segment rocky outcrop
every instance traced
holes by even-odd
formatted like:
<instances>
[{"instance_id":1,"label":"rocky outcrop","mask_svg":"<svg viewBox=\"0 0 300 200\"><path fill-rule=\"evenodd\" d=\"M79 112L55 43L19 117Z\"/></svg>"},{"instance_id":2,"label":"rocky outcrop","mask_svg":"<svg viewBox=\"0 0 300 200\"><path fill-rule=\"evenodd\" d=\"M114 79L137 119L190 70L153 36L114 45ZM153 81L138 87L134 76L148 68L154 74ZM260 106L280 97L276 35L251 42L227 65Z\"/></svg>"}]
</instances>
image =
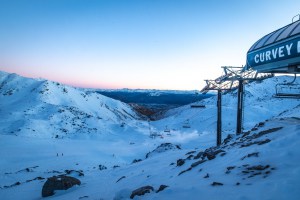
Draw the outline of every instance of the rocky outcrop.
<instances>
[{"instance_id":1,"label":"rocky outcrop","mask_svg":"<svg viewBox=\"0 0 300 200\"><path fill-rule=\"evenodd\" d=\"M218 182L214 182L210 185L215 186L222 186L224 184L219 182Z\"/></svg>"},{"instance_id":2,"label":"rocky outcrop","mask_svg":"<svg viewBox=\"0 0 300 200\"><path fill-rule=\"evenodd\" d=\"M57 190L66 190L74 186L75 185L79 185L81 184L80 180L77 179L73 177L62 175L58 175L60 176L55 176L48 178L44 185L42 189L42 197L46 197L54 195L54 191Z\"/></svg>"},{"instance_id":3,"label":"rocky outcrop","mask_svg":"<svg viewBox=\"0 0 300 200\"><path fill-rule=\"evenodd\" d=\"M178 145L175 145L171 143L163 143L160 145L155 149L153 151L146 154L146 158L148 158L158 153L162 153L170 150L179 150L182 148Z\"/></svg>"},{"instance_id":4,"label":"rocky outcrop","mask_svg":"<svg viewBox=\"0 0 300 200\"><path fill-rule=\"evenodd\" d=\"M185 160L183 159L178 159L177 162L177 166L182 166L185 162Z\"/></svg>"},{"instance_id":5,"label":"rocky outcrop","mask_svg":"<svg viewBox=\"0 0 300 200\"><path fill-rule=\"evenodd\" d=\"M168 187L170 186L164 185L160 185L159 189L155 192L158 193L162 191Z\"/></svg>"},{"instance_id":6,"label":"rocky outcrop","mask_svg":"<svg viewBox=\"0 0 300 200\"><path fill-rule=\"evenodd\" d=\"M142 187L141 187L137 189L132 192L130 198L132 199L136 196L141 196L147 193L149 193L155 190L154 189L152 186L144 186Z\"/></svg>"}]
</instances>

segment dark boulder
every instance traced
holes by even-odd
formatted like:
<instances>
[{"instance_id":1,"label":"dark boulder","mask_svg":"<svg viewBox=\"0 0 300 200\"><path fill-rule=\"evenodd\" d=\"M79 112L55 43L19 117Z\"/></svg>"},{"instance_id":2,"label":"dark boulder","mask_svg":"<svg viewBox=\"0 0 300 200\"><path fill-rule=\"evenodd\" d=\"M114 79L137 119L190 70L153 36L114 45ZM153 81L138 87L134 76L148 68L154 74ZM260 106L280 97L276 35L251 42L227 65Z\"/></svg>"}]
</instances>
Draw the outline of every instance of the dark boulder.
<instances>
[{"instance_id":1,"label":"dark boulder","mask_svg":"<svg viewBox=\"0 0 300 200\"><path fill-rule=\"evenodd\" d=\"M155 192L158 193L162 191L166 188L170 186L164 185L160 185L159 189Z\"/></svg>"},{"instance_id":2,"label":"dark boulder","mask_svg":"<svg viewBox=\"0 0 300 200\"><path fill-rule=\"evenodd\" d=\"M193 168L207 161L205 160L199 160L199 161L192 163L191 166Z\"/></svg>"},{"instance_id":3,"label":"dark boulder","mask_svg":"<svg viewBox=\"0 0 300 200\"><path fill-rule=\"evenodd\" d=\"M60 176L55 176L48 178L44 185L42 189L42 197L46 197L54 195L54 191L57 190L66 190L74 186L75 185L79 185L81 184L80 180L77 179L73 177L62 175L58 175Z\"/></svg>"},{"instance_id":4,"label":"dark boulder","mask_svg":"<svg viewBox=\"0 0 300 200\"><path fill-rule=\"evenodd\" d=\"M178 159L177 162L177 166L182 166L185 162L185 160L183 159Z\"/></svg>"},{"instance_id":5,"label":"dark boulder","mask_svg":"<svg viewBox=\"0 0 300 200\"><path fill-rule=\"evenodd\" d=\"M207 160L211 160L215 158L216 157L214 153L212 152L206 152L202 155L205 157L205 156L209 159Z\"/></svg>"},{"instance_id":6,"label":"dark boulder","mask_svg":"<svg viewBox=\"0 0 300 200\"><path fill-rule=\"evenodd\" d=\"M145 186L141 187L137 189L132 192L130 198L132 199L136 196L141 196L147 193L151 193L149 192L154 191L154 188L151 186Z\"/></svg>"},{"instance_id":7,"label":"dark boulder","mask_svg":"<svg viewBox=\"0 0 300 200\"><path fill-rule=\"evenodd\" d=\"M215 186L222 186L224 184L219 182L218 182L214 182L210 185Z\"/></svg>"}]
</instances>

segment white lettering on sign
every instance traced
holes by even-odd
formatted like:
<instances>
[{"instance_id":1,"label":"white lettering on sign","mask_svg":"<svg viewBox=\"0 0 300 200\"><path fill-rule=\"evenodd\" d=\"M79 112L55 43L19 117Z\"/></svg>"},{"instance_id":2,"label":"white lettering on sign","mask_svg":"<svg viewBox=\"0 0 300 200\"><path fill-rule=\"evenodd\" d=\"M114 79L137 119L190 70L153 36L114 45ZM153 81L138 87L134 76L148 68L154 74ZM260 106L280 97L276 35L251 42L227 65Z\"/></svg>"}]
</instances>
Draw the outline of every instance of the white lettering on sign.
<instances>
[{"instance_id":1,"label":"white lettering on sign","mask_svg":"<svg viewBox=\"0 0 300 200\"><path fill-rule=\"evenodd\" d=\"M293 44L292 42L290 45L286 45L286 47L288 55L291 55L291 48Z\"/></svg>"},{"instance_id":2,"label":"white lettering on sign","mask_svg":"<svg viewBox=\"0 0 300 200\"><path fill-rule=\"evenodd\" d=\"M259 63L259 55L257 53L254 58L255 62L255 63Z\"/></svg>"},{"instance_id":3,"label":"white lettering on sign","mask_svg":"<svg viewBox=\"0 0 300 200\"><path fill-rule=\"evenodd\" d=\"M267 51L265 55L266 59L266 61L271 60L270 54L271 56L271 51Z\"/></svg>"},{"instance_id":4,"label":"white lettering on sign","mask_svg":"<svg viewBox=\"0 0 300 200\"><path fill-rule=\"evenodd\" d=\"M285 56L283 50L284 46L280 46L282 47L279 47L279 57L284 57Z\"/></svg>"},{"instance_id":5,"label":"white lettering on sign","mask_svg":"<svg viewBox=\"0 0 300 200\"><path fill-rule=\"evenodd\" d=\"M259 53L254 56L254 59L255 63L262 63L262 62L274 60L278 58L282 58L286 56L290 56L291 54L291 50L293 45L293 41L292 43L285 45L283 45L279 47L263 52ZM298 41L297 46L297 50L299 54L300 52L300 41Z\"/></svg>"},{"instance_id":6,"label":"white lettering on sign","mask_svg":"<svg viewBox=\"0 0 300 200\"><path fill-rule=\"evenodd\" d=\"M277 55L278 48L274 49L272 49L272 54L274 59L276 59Z\"/></svg>"}]
</instances>

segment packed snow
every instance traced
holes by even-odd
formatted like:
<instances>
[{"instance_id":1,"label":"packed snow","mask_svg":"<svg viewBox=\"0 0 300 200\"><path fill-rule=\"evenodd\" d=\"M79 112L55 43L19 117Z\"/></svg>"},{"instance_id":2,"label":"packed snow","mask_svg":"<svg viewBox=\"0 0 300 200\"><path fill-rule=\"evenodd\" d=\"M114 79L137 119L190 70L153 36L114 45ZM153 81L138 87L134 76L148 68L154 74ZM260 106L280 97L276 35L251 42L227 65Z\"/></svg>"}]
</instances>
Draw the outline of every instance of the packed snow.
<instances>
[{"instance_id":1,"label":"packed snow","mask_svg":"<svg viewBox=\"0 0 300 200\"><path fill-rule=\"evenodd\" d=\"M216 148L216 98L212 97L198 102L206 107L194 108L188 105L168 111L162 119L155 121L144 120L128 105L87 90L75 88L46 80L26 78L0 71L0 199L43 199L41 193L44 184L49 177L65 174L79 179L82 183L67 190L57 190L54 195L46 198L59 200L82 199L104 200L109 199L211 199L299 199L300 157L300 99L282 99L273 97L275 85L293 78L285 76L278 76L259 82L252 82L245 86L244 132L240 135L235 135L236 117L236 91L223 95L223 144ZM148 192L140 196L133 191L145 186Z\"/></svg>"}]
</instances>

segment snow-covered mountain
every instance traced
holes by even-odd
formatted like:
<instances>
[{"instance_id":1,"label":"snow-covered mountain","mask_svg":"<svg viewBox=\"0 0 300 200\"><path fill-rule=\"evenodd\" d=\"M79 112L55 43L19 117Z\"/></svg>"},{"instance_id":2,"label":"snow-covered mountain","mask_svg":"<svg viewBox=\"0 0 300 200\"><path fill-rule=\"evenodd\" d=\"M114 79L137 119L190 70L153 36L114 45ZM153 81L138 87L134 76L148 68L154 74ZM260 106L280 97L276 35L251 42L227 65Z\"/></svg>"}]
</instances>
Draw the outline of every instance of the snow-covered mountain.
<instances>
[{"instance_id":1,"label":"snow-covered mountain","mask_svg":"<svg viewBox=\"0 0 300 200\"><path fill-rule=\"evenodd\" d=\"M139 117L128 105L119 101L106 97L94 92L86 92L82 89L74 88L54 82L46 80L40 80L21 77L15 74L9 74L1 71L0 76L0 132L3 134L23 135L37 137L81 137L119 132L129 127L134 127L138 123Z\"/></svg>"},{"instance_id":2,"label":"snow-covered mountain","mask_svg":"<svg viewBox=\"0 0 300 200\"><path fill-rule=\"evenodd\" d=\"M163 119L151 122L139 120L133 111L127 105L93 93L86 93L81 90L42 80L27 79L11 74L1 73L0 108L1 119L0 128L0 199L42 199L41 194L43 185L50 176L65 174L77 178L81 181L80 185L67 190L57 190L54 195L45 199L67 200L72 199L114 200L129 199L210 199L290 199L294 200L299 199L300 155L300 99L278 99L273 97L275 84L290 80L290 77L275 77L259 82L252 82L245 87L244 134L235 135L236 108L236 91L223 95L223 143L220 147L215 147L216 133L216 98L212 97L197 103L206 107L193 108L189 105L170 110ZM80 121L82 128L76 129L76 120ZM90 128L97 128L94 133ZM100 121L105 119L106 124ZM120 126L125 122L124 128Z\"/></svg>"}]
</instances>

